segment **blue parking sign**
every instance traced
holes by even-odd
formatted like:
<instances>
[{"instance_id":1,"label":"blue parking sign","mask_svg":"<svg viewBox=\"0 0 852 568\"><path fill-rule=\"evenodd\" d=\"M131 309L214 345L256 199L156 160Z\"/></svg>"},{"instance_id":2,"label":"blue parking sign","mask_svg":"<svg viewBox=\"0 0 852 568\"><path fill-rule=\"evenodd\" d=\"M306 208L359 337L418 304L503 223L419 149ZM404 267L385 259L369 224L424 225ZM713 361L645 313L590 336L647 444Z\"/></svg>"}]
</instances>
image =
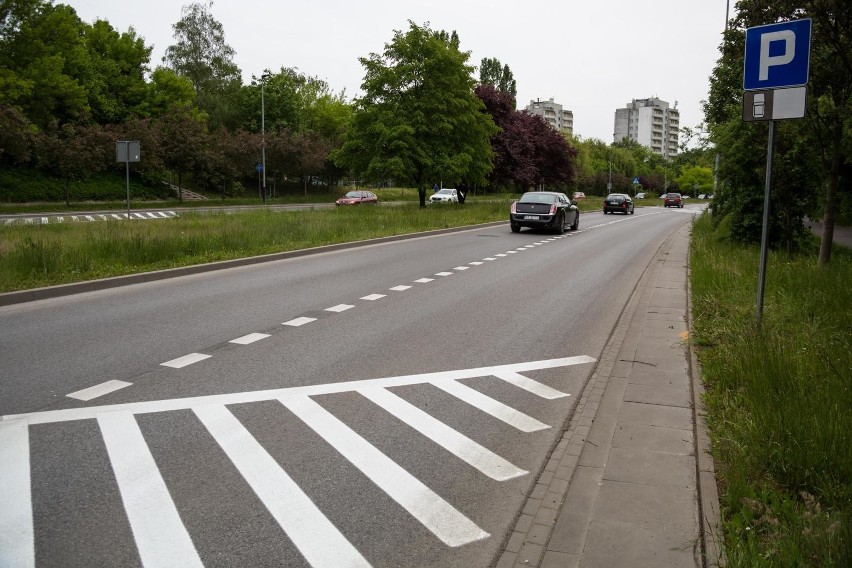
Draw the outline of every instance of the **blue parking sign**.
<instances>
[{"instance_id":1,"label":"blue parking sign","mask_svg":"<svg viewBox=\"0 0 852 568\"><path fill-rule=\"evenodd\" d=\"M744 90L774 89L807 85L808 80L810 43L812 23L810 19L798 20L748 28L746 32L743 84Z\"/></svg>"}]
</instances>

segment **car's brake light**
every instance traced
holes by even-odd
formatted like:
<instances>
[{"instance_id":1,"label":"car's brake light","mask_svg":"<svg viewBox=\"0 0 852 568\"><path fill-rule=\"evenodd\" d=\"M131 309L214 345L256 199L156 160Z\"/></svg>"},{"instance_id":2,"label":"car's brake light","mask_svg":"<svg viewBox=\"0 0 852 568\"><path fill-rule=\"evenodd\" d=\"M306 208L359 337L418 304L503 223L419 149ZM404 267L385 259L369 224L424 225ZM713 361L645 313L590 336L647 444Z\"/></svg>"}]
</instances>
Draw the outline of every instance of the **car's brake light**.
<instances>
[{"instance_id":1,"label":"car's brake light","mask_svg":"<svg viewBox=\"0 0 852 568\"><path fill-rule=\"evenodd\" d=\"M550 210L549 214L551 215L555 215L557 210L557 208L556 204L552 204Z\"/></svg>"},{"instance_id":2,"label":"car's brake light","mask_svg":"<svg viewBox=\"0 0 852 568\"><path fill-rule=\"evenodd\" d=\"M512 202L511 207L511 213L514 214L516 213L516 206L517 202Z\"/></svg>"}]
</instances>

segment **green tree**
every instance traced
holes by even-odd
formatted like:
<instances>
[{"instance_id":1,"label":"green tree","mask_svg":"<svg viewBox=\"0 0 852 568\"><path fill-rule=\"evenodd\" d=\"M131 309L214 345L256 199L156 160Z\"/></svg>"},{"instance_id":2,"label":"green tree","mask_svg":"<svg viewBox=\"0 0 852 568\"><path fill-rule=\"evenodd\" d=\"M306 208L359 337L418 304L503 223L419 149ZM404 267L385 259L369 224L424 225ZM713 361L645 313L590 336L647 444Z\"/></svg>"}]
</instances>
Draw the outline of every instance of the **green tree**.
<instances>
[{"instance_id":1,"label":"green tree","mask_svg":"<svg viewBox=\"0 0 852 568\"><path fill-rule=\"evenodd\" d=\"M120 34L106 21L99 20L90 26L86 26L84 38L89 54L89 64L85 81L89 107L95 121L101 124L124 122L132 114L137 114L146 97L147 89L145 79L152 47L146 47L142 38L137 37L132 27L128 32Z\"/></svg>"},{"instance_id":2,"label":"green tree","mask_svg":"<svg viewBox=\"0 0 852 568\"><path fill-rule=\"evenodd\" d=\"M239 67L232 61L235 51L226 43L223 25L210 13L214 2L210 0L205 3L197 2L183 6L181 19L173 25L174 36L176 43L167 47L163 63L181 76L189 78L195 89L197 106L208 113L212 126L233 126L238 114L238 99L241 82Z\"/></svg>"},{"instance_id":3,"label":"green tree","mask_svg":"<svg viewBox=\"0 0 852 568\"><path fill-rule=\"evenodd\" d=\"M157 120L159 145L164 165L170 170L176 172L179 190L179 200L183 201L182 181L184 172L190 172L201 164L202 154L209 142L205 117L199 114L189 107L172 107Z\"/></svg>"},{"instance_id":4,"label":"green tree","mask_svg":"<svg viewBox=\"0 0 852 568\"><path fill-rule=\"evenodd\" d=\"M70 205L70 192L69 185L71 181L85 179L92 173L105 169L110 152L114 147L114 141L110 140L108 134L101 126L83 121L77 123L67 123L60 125L56 122L48 126L38 137L38 158L43 168L52 172L63 180L66 205Z\"/></svg>"},{"instance_id":5,"label":"green tree","mask_svg":"<svg viewBox=\"0 0 852 568\"><path fill-rule=\"evenodd\" d=\"M157 67L151 75L151 80L146 85L146 95L139 108L140 115L147 117L156 117L175 107L183 107L193 103L194 91L192 84L188 78L177 75L173 70L163 67Z\"/></svg>"},{"instance_id":6,"label":"green tree","mask_svg":"<svg viewBox=\"0 0 852 568\"><path fill-rule=\"evenodd\" d=\"M0 11L2 36L0 36L0 103L20 108L31 122L43 129L56 119L62 123L75 120L88 114L88 93L82 78L88 74L90 59L84 37L85 25L77 16L73 8L63 5L54 6L47 1L34 2L4 2Z\"/></svg>"},{"instance_id":7,"label":"green tree","mask_svg":"<svg viewBox=\"0 0 852 568\"><path fill-rule=\"evenodd\" d=\"M821 266L830 261L835 217L840 203L852 198L852 184L846 174L852 166L852 68L852 3L836 0L783 1L768 3L763 0L741 0L737 5L738 13L731 21L720 50L722 55L712 73L710 94L704 108L711 136L722 156L723 189L715 195L722 198L714 212L735 216L730 226L751 227L751 231L740 233L740 239L756 241L760 232L753 229L759 224L744 217L759 215L763 207L744 206L750 195L763 192L762 167L757 165L766 146L765 124L740 125L744 34L746 28L775 22L806 18L813 19L807 106L805 119L780 122L776 134L776 149L773 170L773 205L779 206L771 221L782 229L769 232L779 237L788 232L782 226L781 217L799 232L802 225L801 215L791 217L787 213L796 201L808 206L817 201L820 186L823 191L823 232L819 260ZM760 176L739 168L755 167ZM780 171L787 171L790 175L782 176ZM738 183L748 180L749 186Z\"/></svg>"},{"instance_id":8,"label":"green tree","mask_svg":"<svg viewBox=\"0 0 852 568\"><path fill-rule=\"evenodd\" d=\"M474 93L473 68L468 65L469 53L459 51L457 36L431 30L426 23L421 27L410 21L408 31L395 31L393 40L385 45L384 54L373 53L359 62L366 68L362 88L365 94L356 101L356 111L343 145L336 157L337 163L372 180L393 179L398 183L409 183L418 188L423 207L427 188L440 180L469 184L483 183L492 166L490 137L498 131L480 99Z\"/></svg>"},{"instance_id":9,"label":"green tree","mask_svg":"<svg viewBox=\"0 0 852 568\"><path fill-rule=\"evenodd\" d=\"M0 109L0 163L23 164L29 162L34 142L35 130L27 118L18 109L4 104Z\"/></svg>"},{"instance_id":10,"label":"green tree","mask_svg":"<svg viewBox=\"0 0 852 568\"><path fill-rule=\"evenodd\" d=\"M694 166L686 166L681 169L681 174L675 180L683 193L691 195L694 197L701 193L712 193L714 176L711 167Z\"/></svg>"},{"instance_id":11,"label":"green tree","mask_svg":"<svg viewBox=\"0 0 852 568\"><path fill-rule=\"evenodd\" d=\"M517 96L516 81L511 70L508 65L503 65L497 58L482 58L480 66L480 84L490 84L500 91L510 93L514 100Z\"/></svg>"}]
</instances>

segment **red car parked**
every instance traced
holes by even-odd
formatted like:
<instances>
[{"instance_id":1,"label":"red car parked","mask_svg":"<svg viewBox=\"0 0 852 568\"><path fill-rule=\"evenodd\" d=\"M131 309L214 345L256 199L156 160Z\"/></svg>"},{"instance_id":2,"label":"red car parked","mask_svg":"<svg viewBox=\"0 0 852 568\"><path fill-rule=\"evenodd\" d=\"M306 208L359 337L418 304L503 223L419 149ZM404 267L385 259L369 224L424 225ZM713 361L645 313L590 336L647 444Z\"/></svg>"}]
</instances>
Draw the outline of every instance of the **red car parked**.
<instances>
[{"instance_id":1,"label":"red car parked","mask_svg":"<svg viewBox=\"0 0 852 568\"><path fill-rule=\"evenodd\" d=\"M664 197L664 207L670 207L670 206L682 208L683 206L683 200L681 194L677 193L667 193Z\"/></svg>"},{"instance_id":2,"label":"red car parked","mask_svg":"<svg viewBox=\"0 0 852 568\"><path fill-rule=\"evenodd\" d=\"M373 204L377 204L378 200L377 195L370 191L356 190L358 191L350 191L344 196L338 199L335 203L337 206L344 205Z\"/></svg>"}]
</instances>

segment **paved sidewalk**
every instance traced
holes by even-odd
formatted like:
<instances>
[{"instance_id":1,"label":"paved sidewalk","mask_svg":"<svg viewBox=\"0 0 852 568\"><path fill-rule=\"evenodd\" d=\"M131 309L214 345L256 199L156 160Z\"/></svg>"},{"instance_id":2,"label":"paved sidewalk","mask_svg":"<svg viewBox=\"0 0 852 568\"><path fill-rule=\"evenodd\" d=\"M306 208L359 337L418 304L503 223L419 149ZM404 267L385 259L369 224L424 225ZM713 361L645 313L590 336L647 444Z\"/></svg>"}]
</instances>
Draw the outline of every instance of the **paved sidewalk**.
<instances>
[{"instance_id":1,"label":"paved sidewalk","mask_svg":"<svg viewBox=\"0 0 852 568\"><path fill-rule=\"evenodd\" d=\"M695 409L702 391L695 360L688 346L688 224L664 243L635 290L582 396L566 433L558 444L526 504L496 568L528 567L553 568L588 567L699 567L719 565L718 546L711 537L718 532L718 498L703 417Z\"/></svg>"}]
</instances>

